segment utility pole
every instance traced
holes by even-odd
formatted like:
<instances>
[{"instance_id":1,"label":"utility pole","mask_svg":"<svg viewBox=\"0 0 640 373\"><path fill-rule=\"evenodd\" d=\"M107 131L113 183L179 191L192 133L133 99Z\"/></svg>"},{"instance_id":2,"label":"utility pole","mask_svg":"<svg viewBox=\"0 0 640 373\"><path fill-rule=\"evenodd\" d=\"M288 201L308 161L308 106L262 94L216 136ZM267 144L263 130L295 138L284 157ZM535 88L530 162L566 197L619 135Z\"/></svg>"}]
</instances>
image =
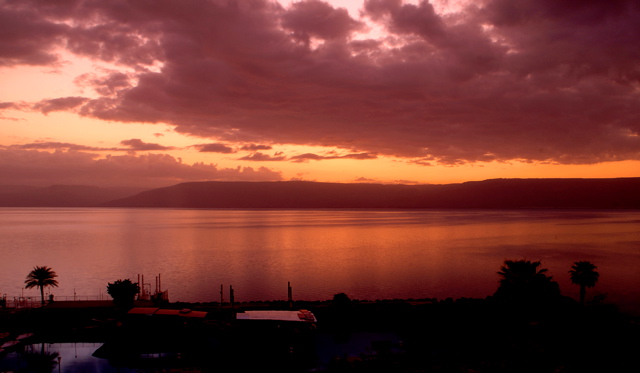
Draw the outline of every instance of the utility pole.
<instances>
[{"instance_id":1,"label":"utility pole","mask_svg":"<svg viewBox=\"0 0 640 373\"><path fill-rule=\"evenodd\" d=\"M289 308L292 309L293 307L292 290L290 283L289 281L288 283L288 296Z\"/></svg>"}]
</instances>

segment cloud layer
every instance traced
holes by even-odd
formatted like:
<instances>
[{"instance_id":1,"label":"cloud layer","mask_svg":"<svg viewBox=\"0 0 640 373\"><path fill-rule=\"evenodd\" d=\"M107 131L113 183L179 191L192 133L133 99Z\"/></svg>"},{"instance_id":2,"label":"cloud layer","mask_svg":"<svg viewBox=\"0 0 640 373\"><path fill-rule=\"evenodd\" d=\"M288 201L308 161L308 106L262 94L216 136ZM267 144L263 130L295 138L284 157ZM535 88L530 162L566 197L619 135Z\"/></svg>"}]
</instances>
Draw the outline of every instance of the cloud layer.
<instances>
[{"instance_id":1,"label":"cloud layer","mask_svg":"<svg viewBox=\"0 0 640 373\"><path fill-rule=\"evenodd\" d=\"M406 5L400 0L365 0L360 20L352 18L346 11L319 0L300 1L287 8L271 1L190 0L177 2L172 0L105 1L91 0L0 0L0 23L4 34L0 41L0 66L55 66L61 62L60 50L122 66L122 71L107 71L78 77L77 83L94 90L97 97L56 97L37 103L0 103L0 108L51 111L72 111L88 117L125 122L163 122L173 124L179 132L220 141L199 146L201 152L233 153L225 143L290 144L338 147L352 152L349 158L368 159L381 155L402 157L418 164L462 164L467 162L516 160L584 164L640 158L640 5L637 1L505 0L474 1L454 12L440 13L427 1ZM267 149L255 147L252 160L283 160L258 152ZM323 156L300 155L298 160L319 159ZM144 143L122 143L138 150ZM383 31L362 35L373 27Z\"/></svg>"},{"instance_id":2,"label":"cloud layer","mask_svg":"<svg viewBox=\"0 0 640 373\"><path fill-rule=\"evenodd\" d=\"M249 167L221 168L214 164L198 163L191 165L183 164L181 160L165 154L152 154L138 155L132 154L108 156L102 159L88 152L72 150L57 150L52 153L42 151L13 148L5 149L0 148L0 172L5 182L12 180L27 185L46 186L59 183L63 179L65 184L88 185L154 187L167 186L190 181L277 181L282 180L281 174L264 167L256 168Z\"/></svg>"}]
</instances>

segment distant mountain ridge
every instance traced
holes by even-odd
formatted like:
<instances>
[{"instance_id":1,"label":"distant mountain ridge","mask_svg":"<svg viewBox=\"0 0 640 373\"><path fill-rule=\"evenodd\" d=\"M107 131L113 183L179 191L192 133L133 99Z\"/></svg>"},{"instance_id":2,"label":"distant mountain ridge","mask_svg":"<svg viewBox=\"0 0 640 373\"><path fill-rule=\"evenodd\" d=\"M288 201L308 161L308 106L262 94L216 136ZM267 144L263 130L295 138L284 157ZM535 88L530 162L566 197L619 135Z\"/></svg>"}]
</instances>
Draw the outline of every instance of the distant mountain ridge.
<instances>
[{"instance_id":1,"label":"distant mountain ridge","mask_svg":"<svg viewBox=\"0 0 640 373\"><path fill-rule=\"evenodd\" d=\"M527 208L640 209L640 178L612 178L608 179L495 179L457 184L431 185L345 184L297 181L275 182L193 182L145 191L130 197L114 200L101 205L110 207L220 208L384 208L401 209L424 208L479 208L510 209Z\"/></svg>"},{"instance_id":2,"label":"distant mountain ridge","mask_svg":"<svg viewBox=\"0 0 640 373\"><path fill-rule=\"evenodd\" d=\"M92 186L70 185L57 185L46 187L12 186L0 186L0 207L158 207L181 208L381 208L400 209L423 208L478 208L511 209L525 208L640 209L640 178L613 178L609 179L495 179L456 184L430 185L346 184L296 181L278 182L195 182L148 190L137 188L103 188Z\"/></svg>"},{"instance_id":3,"label":"distant mountain ridge","mask_svg":"<svg viewBox=\"0 0 640 373\"><path fill-rule=\"evenodd\" d=\"M4 185L6 186L0 186L0 207L97 207L109 201L122 198L136 194L144 190L143 188L103 188L94 186L74 185L54 185L46 187Z\"/></svg>"}]
</instances>

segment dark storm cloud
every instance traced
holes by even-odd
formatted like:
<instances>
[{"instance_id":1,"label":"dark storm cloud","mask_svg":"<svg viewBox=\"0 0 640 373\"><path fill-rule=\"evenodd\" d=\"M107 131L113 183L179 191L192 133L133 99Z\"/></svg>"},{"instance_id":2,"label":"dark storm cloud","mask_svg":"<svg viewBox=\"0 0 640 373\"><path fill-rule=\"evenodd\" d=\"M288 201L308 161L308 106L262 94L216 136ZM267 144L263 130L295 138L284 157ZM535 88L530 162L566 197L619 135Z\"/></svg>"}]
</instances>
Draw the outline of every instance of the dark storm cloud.
<instances>
[{"instance_id":1,"label":"dark storm cloud","mask_svg":"<svg viewBox=\"0 0 640 373\"><path fill-rule=\"evenodd\" d=\"M29 2L11 1L1 1L0 6L0 59L0 66L29 65L39 65L54 64L58 62L59 58L54 52L55 47L63 45L64 38L67 34L69 27L65 25L52 22L41 13L39 9L35 8Z\"/></svg>"},{"instance_id":2,"label":"dark storm cloud","mask_svg":"<svg viewBox=\"0 0 640 373\"><path fill-rule=\"evenodd\" d=\"M94 88L101 97L86 101L63 101L40 107L40 111L77 110L81 115L123 122L163 122L173 124L179 132L231 142L314 145L351 149L361 153L400 156L424 163L456 165L474 161L515 160L584 164L640 158L640 7L636 1L508 0L473 1L455 13L440 15L430 3L406 4L398 0L365 0L362 20L354 20L343 10L317 0L296 2L288 9L268 0L238 1L221 0L59 1L0 1L3 36L0 40L0 66L59 64L56 48L64 47L72 53L130 67L129 73L107 72L79 78L78 83ZM388 34L368 40L356 38L365 18L380 25Z\"/></svg>"},{"instance_id":3,"label":"dark storm cloud","mask_svg":"<svg viewBox=\"0 0 640 373\"><path fill-rule=\"evenodd\" d=\"M335 9L330 5L325 2L317 0L308 0L293 3L288 11L283 14L282 19L282 24L285 28L293 31L296 36L301 38L308 43L311 37L316 37L329 40L334 39L346 38L353 32L364 28L364 24L353 19L349 15L345 8Z\"/></svg>"}]
</instances>

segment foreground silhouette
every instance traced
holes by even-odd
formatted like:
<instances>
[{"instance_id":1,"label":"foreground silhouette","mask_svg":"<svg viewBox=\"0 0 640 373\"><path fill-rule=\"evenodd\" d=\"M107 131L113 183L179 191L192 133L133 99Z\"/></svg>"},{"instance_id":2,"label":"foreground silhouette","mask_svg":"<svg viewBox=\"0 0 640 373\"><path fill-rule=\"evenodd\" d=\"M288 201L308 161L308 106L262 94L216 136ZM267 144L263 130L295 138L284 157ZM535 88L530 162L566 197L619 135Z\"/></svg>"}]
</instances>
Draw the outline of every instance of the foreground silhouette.
<instances>
[{"instance_id":1,"label":"foreground silhouette","mask_svg":"<svg viewBox=\"0 0 640 373\"><path fill-rule=\"evenodd\" d=\"M26 372L41 373L51 373L58 363L58 357L60 356L58 352L44 352L44 343L42 343L42 349L40 352L36 351L28 351L24 352L25 370Z\"/></svg>"},{"instance_id":2,"label":"foreground silhouette","mask_svg":"<svg viewBox=\"0 0 640 373\"><path fill-rule=\"evenodd\" d=\"M640 332L635 319L621 313L612 305L592 304L584 308L575 300L560 295L559 287L539 261L505 260L498 273L500 280L495 295L482 299L424 299L361 301L342 293L335 294L331 301L292 301L294 309L309 309L319 320L313 328L301 328L301 324L237 322L235 313L250 310L290 310L292 305L286 301L227 303L166 303L161 310L141 307L143 312L124 312L139 290L138 284L127 279L108 284L115 306L79 307L58 302L23 313L0 313L0 326L13 326L12 333L33 332L40 341L99 341L105 343L93 353L96 358L107 359L112 367L158 371L171 368L199 371L258 371L307 372L311 370L330 372L452 372L456 373L483 372L507 373L640 371L640 361L636 358L640 343ZM594 274L594 268L576 262L571 271ZM221 370L221 364L233 364L233 370ZM51 367L44 356L43 369Z\"/></svg>"},{"instance_id":3,"label":"foreground silhouette","mask_svg":"<svg viewBox=\"0 0 640 373\"><path fill-rule=\"evenodd\" d=\"M545 273L549 270L540 267L540 261L520 260L505 260L498 273L501 277L498 288L494 295L495 299L510 301L520 303L538 303L557 299L560 295L559 284L551 279L553 278Z\"/></svg>"},{"instance_id":4,"label":"foreground silhouette","mask_svg":"<svg viewBox=\"0 0 640 373\"><path fill-rule=\"evenodd\" d=\"M25 288L29 289L35 287L39 288L41 295L41 304L44 305L45 304L44 295L44 287L58 287L58 282L54 278L58 276L52 269L46 266L37 266L27 275L27 279L25 281Z\"/></svg>"},{"instance_id":5,"label":"foreground silhouette","mask_svg":"<svg viewBox=\"0 0 640 373\"><path fill-rule=\"evenodd\" d=\"M107 285L107 292L113 299L115 307L123 311L127 311L133 307L136 295L140 294L140 288L138 283L134 283L129 279L123 280L119 279Z\"/></svg>"},{"instance_id":6,"label":"foreground silhouette","mask_svg":"<svg viewBox=\"0 0 640 373\"><path fill-rule=\"evenodd\" d=\"M569 271L570 277L572 283L580 286L580 304L584 305L586 296L586 288L594 287L599 277L599 273L595 270L597 267L589 261L579 261L574 263L571 270Z\"/></svg>"}]
</instances>

